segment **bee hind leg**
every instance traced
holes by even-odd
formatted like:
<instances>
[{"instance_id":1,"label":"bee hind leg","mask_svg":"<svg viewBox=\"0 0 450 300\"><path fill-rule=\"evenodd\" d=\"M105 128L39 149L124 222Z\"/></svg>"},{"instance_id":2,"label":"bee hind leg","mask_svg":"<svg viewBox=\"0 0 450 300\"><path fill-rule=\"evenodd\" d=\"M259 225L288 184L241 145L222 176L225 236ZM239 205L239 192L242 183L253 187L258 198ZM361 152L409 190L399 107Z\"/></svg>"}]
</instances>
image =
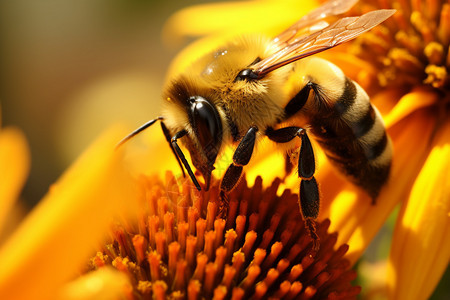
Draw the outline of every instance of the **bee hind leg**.
<instances>
[{"instance_id":1,"label":"bee hind leg","mask_svg":"<svg viewBox=\"0 0 450 300\"><path fill-rule=\"evenodd\" d=\"M228 199L228 195L238 183L243 171L243 166L247 165L251 158L255 144L256 136L258 129L256 126L252 126L247 132L240 142L235 151L233 157L233 162L229 166L225 174L222 179L220 186L219 209L219 217L223 218L227 217L229 200Z\"/></svg>"},{"instance_id":2,"label":"bee hind leg","mask_svg":"<svg viewBox=\"0 0 450 300\"><path fill-rule=\"evenodd\" d=\"M265 131L268 138L277 143L286 143L297 137L301 139L301 144L298 162L298 175L301 180L299 190L299 205L305 222L305 226L309 233L309 234L313 241L313 249L317 251L319 248L319 238L316 231L315 221L318 217L320 202L319 192L317 182L314 177L315 169L315 159L313 149L309 138L304 128L292 126L278 129L276 130L269 128Z\"/></svg>"}]
</instances>

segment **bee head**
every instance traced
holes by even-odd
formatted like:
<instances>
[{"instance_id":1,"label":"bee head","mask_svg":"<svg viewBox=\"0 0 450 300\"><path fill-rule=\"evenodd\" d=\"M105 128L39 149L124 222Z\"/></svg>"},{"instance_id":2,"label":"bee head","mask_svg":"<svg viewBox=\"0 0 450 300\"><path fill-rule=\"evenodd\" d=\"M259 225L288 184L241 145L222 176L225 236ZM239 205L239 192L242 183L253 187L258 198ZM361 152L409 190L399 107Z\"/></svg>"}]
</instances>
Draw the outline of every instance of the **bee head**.
<instances>
[{"instance_id":1,"label":"bee head","mask_svg":"<svg viewBox=\"0 0 450 300\"><path fill-rule=\"evenodd\" d=\"M187 142L186 144L191 154L193 164L202 174L205 180L206 186L208 190L211 177L211 173L214 168L214 164L220 149L222 140L223 130L220 116L215 106L202 96L191 96L189 99L188 118L192 128L197 143ZM202 153L197 153L199 149ZM193 145L197 144L197 148Z\"/></svg>"}]
</instances>

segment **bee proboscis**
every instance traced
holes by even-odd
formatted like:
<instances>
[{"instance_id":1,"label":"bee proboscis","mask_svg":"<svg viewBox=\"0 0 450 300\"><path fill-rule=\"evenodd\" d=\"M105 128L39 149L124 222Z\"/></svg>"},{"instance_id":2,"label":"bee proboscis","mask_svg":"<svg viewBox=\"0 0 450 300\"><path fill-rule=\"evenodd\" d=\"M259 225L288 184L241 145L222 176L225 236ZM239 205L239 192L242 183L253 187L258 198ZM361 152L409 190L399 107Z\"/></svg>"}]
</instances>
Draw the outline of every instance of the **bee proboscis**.
<instances>
[{"instance_id":1,"label":"bee proboscis","mask_svg":"<svg viewBox=\"0 0 450 300\"><path fill-rule=\"evenodd\" d=\"M168 85L164 93L163 116L147 122L123 139L119 145L128 140L157 121L161 122L163 132L184 174L184 167L198 190L202 188L183 153L179 140L191 155L192 163L203 176L205 190L209 189L210 180L216 159L226 144L232 144L236 146L232 161L220 182L220 217L226 216L228 204L227 195L235 187L252 156L255 145L261 138L267 138L275 143L294 144L296 137L301 140L298 158L298 175L300 179L299 197L300 209L313 242L313 248L318 249L318 240L314 224L319 212L319 189L314 175L316 167L314 154L309 135L321 146L329 160L352 182L366 191L374 201L389 175L392 153L390 140L386 133L381 116L363 89L333 64L313 55L351 40L381 23L394 14L395 10L391 9L376 10L357 17L344 17L328 25L324 18L347 12L358 0L331 0L308 14L273 39L260 36L246 36L237 38L201 58L183 73L175 77Z\"/></svg>"}]
</instances>

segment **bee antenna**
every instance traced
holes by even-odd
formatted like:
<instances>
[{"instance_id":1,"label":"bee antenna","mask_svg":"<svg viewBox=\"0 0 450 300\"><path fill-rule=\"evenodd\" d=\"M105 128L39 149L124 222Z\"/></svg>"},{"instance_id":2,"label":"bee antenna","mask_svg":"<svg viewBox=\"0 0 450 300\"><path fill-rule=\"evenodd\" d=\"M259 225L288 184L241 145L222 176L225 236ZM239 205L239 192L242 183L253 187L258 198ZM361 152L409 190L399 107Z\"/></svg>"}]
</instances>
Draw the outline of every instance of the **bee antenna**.
<instances>
[{"instance_id":1,"label":"bee antenna","mask_svg":"<svg viewBox=\"0 0 450 300\"><path fill-rule=\"evenodd\" d=\"M139 127L125 137L116 145L115 149L117 149L124 144L129 140L138 134L152 125L157 121L159 120L163 120L164 118L160 116L160 117L157 118L149 121Z\"/></svg>"},{"instance_id":2,"label":"bee antenna","mask_svg":"<svg viewBox=\"0 0 450 300\"><path fill-rule=\"evenodd\" d=\"M187 130L181 130L174 135L171 140L171 144L175 150L177 154L177 158L178 156L180 158L190 177L196 187L198 191L201 191L201 187L196 178L189 164L184 155L177 142L177 139L181 138L187 134Z\"/></svg>"},{"instance_id":3,"label":"bee antenna","mask_svg":"<svg viewBox=\"0 0 450 300\"><path fill-rule=\"evenodd\" d=\"M181 169L183 177L186 177L185 172L182 165L180 161L180 159L170 141L170 133L163 121L164 117L161 116L157 118L149 121L139 127L125 137L116 145L115 149L117 149L127 142L129 140L138 134L152 125L157 121L161 121L161 127L164 135L173 153L176 158L179 165Z\"/></svg>"}]
</instances>

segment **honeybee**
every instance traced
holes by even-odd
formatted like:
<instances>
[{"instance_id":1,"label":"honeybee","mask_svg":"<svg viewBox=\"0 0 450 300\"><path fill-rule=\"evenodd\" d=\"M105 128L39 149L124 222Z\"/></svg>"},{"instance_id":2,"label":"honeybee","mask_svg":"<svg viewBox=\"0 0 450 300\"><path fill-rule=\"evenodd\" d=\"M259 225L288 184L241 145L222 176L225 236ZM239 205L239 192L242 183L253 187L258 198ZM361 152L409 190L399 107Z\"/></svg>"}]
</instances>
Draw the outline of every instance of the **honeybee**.
<instances>
[{"instance_id":1,"label":"honeybee","mask_svg":"<svg viewBox=\"0 0 450 300\"><path fill-rule=\"evenodd\" d=\"M216 159L227 144L236 146L233 158L220 183L220 217L227 216L228 194L235 187L252 156L255 143L265 138L276 143L291 143L294 148L296 138L301 140L298 158L299 196L300 210L316 249L319 245L314 223L318 216L320 199L318 185L315 178L315 158L309 135L322 147L329 160L352 182L366 191L375 200L381 188L387 181L391 166L392 148L379 112L370 102L367 94L357 83L350 79L334 64L312 55L349 41L376 26L394 14L395 10L391 9L376 10L357 17L344 17L331 24L325 23L324 18L347 12L358 0L331 0L308 14L273 39L260 36L244 36L231 41L196 61L183 73L178 75L169 83L164 92L163 115L144 124L122 140L119 145L160 120L163 132L183 172L183 165L198 191L202 188L183 152L179 142L190 152L192 163L204 178L204 189L208 190Z\"/></svg>"}]
</instances>

